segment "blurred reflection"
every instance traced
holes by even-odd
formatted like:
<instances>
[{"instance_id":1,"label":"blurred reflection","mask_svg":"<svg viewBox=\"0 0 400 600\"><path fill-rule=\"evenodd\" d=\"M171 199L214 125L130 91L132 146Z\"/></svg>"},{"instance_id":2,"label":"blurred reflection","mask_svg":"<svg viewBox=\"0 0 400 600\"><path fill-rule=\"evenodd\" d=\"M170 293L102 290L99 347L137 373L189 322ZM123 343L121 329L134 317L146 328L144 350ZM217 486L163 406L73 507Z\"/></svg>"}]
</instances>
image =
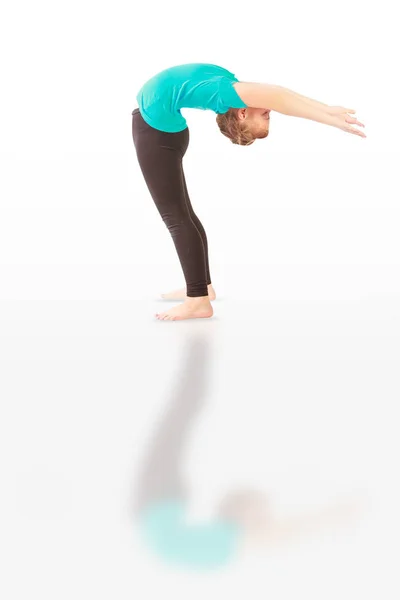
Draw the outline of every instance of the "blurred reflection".
<instances>
[{"instance_id":1,"label":"blurred reflection","mask_svg":"<svg viewBox=\"0 0 400 600\"><path fill-rule=\"evenodd\" d=\"M351 497L322 508L291 517L277 518L270 507L268 495L261 491L254 489L229 492L221 503L217 513L222 520L236 523L242 533L241 538L243 547L246 543L246 547L251 550L265 548L293 541L300 537L312 536L327 528L339 526L353 521L356 516L360 514L362 496Z\"/></svg>"},{"instance_id":2,"label":"blurred reflection","mask_svg":"<svg viewBox=\"0 0 400 600\"><path fill-rule=\"evenodd\" d=\"M143 463L136 489L135 511L144 542L165 562L183 567L202 570L213 569L227 565L234 559L240 550L260 548L291 539L297 536L315 532L323 526L334 525L355 514L358 505L354 502L345 502L330 506L318 512L280 521L273 518L268 497L263 491L255 489L231 490L221 499L213 519L202 524L186 522L190 497L182 472L186 444L195 422L205 404L210 378L212 336L216 333L210 322L205 327L200 323L193 325L187 322L185 330L185 343L181 364L175 384L170 391L167 409L161 418Z\"/></svg>"},{"instance_id":3,"label":"blurred reflection","mask_svg":"<svg viewBox=\"0 0 400 600\"><path fill-rule=\"evenodd\" d=\"M137 487L136 511L139 518L140 528L146 542L163 560L188 567L203 569L213 568L227 564L236 550L239 530L236 524L218 516L210 522L202 524L189 524L185 522L190 497L182 473L185 448L194 423L205 403L211 379L211 345L215 329L210 322L202 326L196 323L185 328L186 333L182 361L174 387L170 390L168 407L157 428L142 469Z\"/></svg>"}]
</instances>

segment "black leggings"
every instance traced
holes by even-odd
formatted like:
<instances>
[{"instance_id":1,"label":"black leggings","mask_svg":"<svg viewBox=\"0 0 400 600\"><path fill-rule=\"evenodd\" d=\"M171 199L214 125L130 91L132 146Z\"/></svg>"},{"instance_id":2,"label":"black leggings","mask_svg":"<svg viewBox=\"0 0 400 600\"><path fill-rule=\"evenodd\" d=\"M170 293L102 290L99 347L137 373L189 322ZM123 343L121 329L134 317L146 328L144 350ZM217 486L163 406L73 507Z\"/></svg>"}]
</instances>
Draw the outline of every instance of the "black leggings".
<instances>
[{"instance_id":1,"label":"black leggings","mask_svg":"<svg viewBox=\"0 0 400 600\"><path fill-rule=\"evenodd\" d=\"M132 133L139 164L150 193L163 220L171 235L177 251L186 282L187 296L192 297L208 296L208 290L207 285L211 283L208 256L208 245L205 231L200 221L194 212L188 195L182 162L189 143L189 132L188 128L180 132L172 133L164 132L151 127L145 122L138 108L132 112Z\"/></svg>"}]
</instances>

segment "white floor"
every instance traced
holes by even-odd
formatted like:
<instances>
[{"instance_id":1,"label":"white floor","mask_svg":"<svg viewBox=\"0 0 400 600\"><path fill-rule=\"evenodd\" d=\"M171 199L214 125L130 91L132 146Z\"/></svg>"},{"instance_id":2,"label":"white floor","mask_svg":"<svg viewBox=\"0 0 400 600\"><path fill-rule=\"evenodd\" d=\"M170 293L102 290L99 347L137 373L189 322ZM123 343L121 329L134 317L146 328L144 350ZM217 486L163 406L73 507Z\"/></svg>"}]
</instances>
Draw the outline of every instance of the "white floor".
<instances>
[{"instance_id":1,"label":"white floor","mask_svg":"<svg viewBox=\"0 0 400 600\"><path fill-rule=\"evenodd\" d=\"M156 598L166 585L179 598L203 598L206 593L226 593L234 597L319 598L398 597L396 548L399 540L398 423L400 344L400 284L396 265L298 266L260 267L226 265L217 272L215 286L221 297L214 303L215 317L210 321L157 322L152 315L165 304L157 300L159 268L130 266L17 266L2 268L1 337L1 392L0 447L2 482L1 506L2 584L9 600L28 597L30 590L40 590L40 598ZM207 518L224 493L247 484L266 491L277 519L315 511L345 500L359 507L351 518L313 534L303 534L287 546L270 547L256 554L247 553L222 573L198 575L171 570L154 559L138 540L132 509L138 472L161 415L166 414L185 375L190 403L190 377L197 383L205 383L201 408L181 459L192 496L192 518ZM194 349L201 347L204 364L198 366ZM147 281L147 291L140 296L137 281ZM176 269L163 269L165 279L176 277ZM238 281L249 291L242 296L238 293ZM18 288L14 299L4 291Z\"/></svg>"}]
</instances>

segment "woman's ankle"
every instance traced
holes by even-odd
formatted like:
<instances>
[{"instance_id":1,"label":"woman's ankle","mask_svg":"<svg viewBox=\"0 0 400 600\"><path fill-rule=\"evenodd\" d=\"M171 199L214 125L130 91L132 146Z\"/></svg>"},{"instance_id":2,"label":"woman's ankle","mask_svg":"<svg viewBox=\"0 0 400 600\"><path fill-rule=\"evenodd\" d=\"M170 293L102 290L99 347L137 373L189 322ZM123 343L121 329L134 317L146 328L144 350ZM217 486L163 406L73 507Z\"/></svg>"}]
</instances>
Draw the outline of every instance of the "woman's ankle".
<instances>
[{"instance_id":1,"label":"woman's ankle","mask_svg":"<svg viewBox=\"0 0 400 600\"><path fill-rule=\"evenodd\" d=\"M203 303L205 302L209 302L209 296L207 295L205 296L197 296L193 297L191 296L187 296L186 300L188 303L197 304Z\"/></svg>"}]
</instances>

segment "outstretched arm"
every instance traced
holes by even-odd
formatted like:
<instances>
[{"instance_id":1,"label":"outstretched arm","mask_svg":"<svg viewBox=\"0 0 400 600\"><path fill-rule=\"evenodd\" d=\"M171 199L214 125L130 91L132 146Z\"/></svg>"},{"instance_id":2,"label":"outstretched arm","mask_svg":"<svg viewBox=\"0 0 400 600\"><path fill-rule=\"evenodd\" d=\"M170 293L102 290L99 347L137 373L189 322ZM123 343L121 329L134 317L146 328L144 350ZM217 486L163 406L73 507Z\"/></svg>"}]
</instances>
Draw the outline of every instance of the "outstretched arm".
<instances>
[{"instance_id":1,"label":"outstretched arm","mask_svg":"<svg viewBox=\"0 0 400 600\"><path fill-rule=\"evenodd\" d=\"M305 96L286 88L289 93L298 98L302 100L309 105L318 109L323 110L332 116L340 114L344 112L351 113L355 113L355 111L350 109L346 109L340 106L333 106L322 103L314 99Z\"/></svg>"},{"instance_id":2,"label":"outstretched arm","mask_svg":"<svg viewBox=\"0 0 400 600\"><path fill-rule=\"evenodd\" d=\"M286 115L308 119L324 124L339 128L345 131L366 137L363 133L350 125L352 124L364 127L355 117L351 117L350 114L355 114L354 110L341 107L332 107L298 94L292 90L281 86L271 84L261 83L235 82L234 87L239 96L248 107L261 108L269 109Z\"/></svg>"},{"instance_id":3,"label":"outstretched arm","mask_svg":"<svg viewBox=\"0 0 400 600\"><path fill-rule=\"evenodd\" d=\"M240 97L247 106L255 108L266 108L290 116L294 116L313 120L327 124L331 124L331 117L326 109L327 105L314 101L298 94L292 90L281 86L271 84L261 83L236 82L234 85L235 89Z\"/></svg>"}]
</instances>

